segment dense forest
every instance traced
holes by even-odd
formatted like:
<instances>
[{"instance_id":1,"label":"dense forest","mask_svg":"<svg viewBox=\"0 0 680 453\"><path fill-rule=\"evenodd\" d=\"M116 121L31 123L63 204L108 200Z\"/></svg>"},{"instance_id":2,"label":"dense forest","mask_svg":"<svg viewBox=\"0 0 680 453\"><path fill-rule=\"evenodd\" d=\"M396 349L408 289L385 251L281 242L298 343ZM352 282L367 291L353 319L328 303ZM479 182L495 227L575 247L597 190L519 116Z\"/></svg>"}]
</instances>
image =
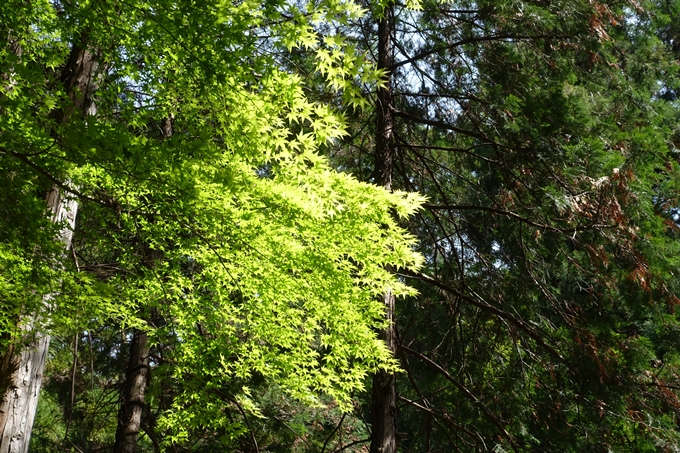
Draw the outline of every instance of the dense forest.
<instances>
[{"instance_id":1,"label":"dense forest","mask_svg":"<svg viewBox=\"0 0 680 453\"><path fill-rule=\"evenodd\" d=\"M279 0L5 0L0 3L0 386L0 453L103 452L466 452L680 452L680 147L680 0L379 0L311 0L307 2Z\"/></svg>"}]
</instances>

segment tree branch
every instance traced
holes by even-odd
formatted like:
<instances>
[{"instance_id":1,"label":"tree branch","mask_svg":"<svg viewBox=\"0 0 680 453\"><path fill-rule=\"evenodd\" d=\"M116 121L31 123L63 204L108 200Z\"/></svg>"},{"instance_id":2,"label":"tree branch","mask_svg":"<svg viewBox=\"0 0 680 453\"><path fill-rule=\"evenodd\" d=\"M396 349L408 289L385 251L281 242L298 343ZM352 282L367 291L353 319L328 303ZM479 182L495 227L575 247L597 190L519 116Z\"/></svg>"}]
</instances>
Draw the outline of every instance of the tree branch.
<instances>
[{"instance_id":1,"label":"tree branch","mask_svg":"<svg viewBox=\"0 0 680 453\"><path fill-rule=\"evenodd\" d=\"M521 216L511 211L488 207L472 205L441 205L423 204L423 207L432 211L439 210L472 210L495 213L513 218L527 224L541 229L550 230L563 233L573 233L587 230L605 228L613 228L618 225L612 224L594 224L571 228L561 228L550 225L542 224L533 221L527 218Z\"/></svg>"},{"instance_id":2,"label":"tree branch","mask_svg":"<svg viewBox=\"0 0 680 453\"><path fill-rule=\"evenodd\" d=\"M440 121L427 119L401 111L395 109L394 115L401 118L417 123L431 126L446 130L449 130L464 135L475 138L486 144L501 146L505 148L510 148L506 145L502 145L489 139L485 136L444 122Z\"/></svg>"},{"instance_id":3,"label":"tree branch","mask_svg":"<svg viewBox=\"0 0 680 453\"><path fill-rule=\"evenodd\" d=\"M509 321L518 327L532 338L538 345L542 347L572 371L573 369L559 352L552 347L546 344L544 340L532 329L524 322L509 312L500 309L489 304L475 299L462 293L461 291L436 279L421 272L413 271L406 271L406 274L400 273L399 276L414 278L427 282L445 291L450 293L475 306Z\"/></svg>"},{"instance_id":4,"label":"tree branch","mask_svg":"<svg viewBox=\"0 0 680 453\"><path fill-rule=\"evenodd\" d=\"M444 46L435 47L417 54L404 60L392 64L388 69L391 71L400 67L422 59L433 54L448 50L462 45L487 41L506 40L517 40L528 41L546 38L567 38L570 36L534 35L536 36L526 35L520 35L504 34L502 35L495 35L478 37L466 38ZM400 48L403 53L405 51Z\"/></svg>"},{"instance_id":5,"label":"tree branch","mask_svg":"<svg viewBox=\"0 0 680 453\"><path fill-rule=\"evenodd\" d=\"M444 369L435 362L426 356L402 344L401 349L419 358L428 364L436 370L456 387L476 406L481 410L498 429L510 444L513 449L516 453L520 453L512 437L503 426L498 418L494 416L486 406L460 382Z\"/></svg>"}]
</instances>

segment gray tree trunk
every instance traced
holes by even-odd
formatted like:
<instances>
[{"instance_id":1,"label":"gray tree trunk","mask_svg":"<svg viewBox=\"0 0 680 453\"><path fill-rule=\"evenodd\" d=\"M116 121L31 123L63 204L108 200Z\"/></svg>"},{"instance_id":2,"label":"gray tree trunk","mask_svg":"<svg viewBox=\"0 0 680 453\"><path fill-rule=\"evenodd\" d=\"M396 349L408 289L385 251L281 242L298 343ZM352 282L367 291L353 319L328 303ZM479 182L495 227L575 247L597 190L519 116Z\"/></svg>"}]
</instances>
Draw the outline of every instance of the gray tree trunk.
<instances>
[{"instance_id":1,"label":"gray tree trunk","mask_svg":"<svg viewBox=\"0 0 680 453\"><path fill-rule=\"evenodd\" d=\"M37 400L40 389L42 376L49 342L49 336L42 336L21 352L17 369L12 376L12 381L0 404L0 427L1 431L0 444L0 450L4 453L27 453L31 431L37 408Z\"/></svg>"},{"instance_id":2,"label":"gray tree trunk","mask_svg":"<svg viewBox=\"0 0 680 453\"><path fill-rule=\"evenodd\" d=\"M3 362L13 362L13 372L10 377L10 383L0 403L0 453L27 453L29 444L31 431L37 408L38 397L50 339L48 335L41 335L39 327L33 324L37 321L29 318L24 320L23 330L34 337L33 341L26 347L21 350L18 358L13 358L14 348L6 352ZM47 204L52 214L52 221L64 223L58 238L63 242L67 251L70 247L78 205L74 199L65 197L59 188L53 187L48 195ZM52 295L46 295L43 299L47 305Z\"/></svg>"},{"instance_id":3,"label":"gray tree trunk","mask_svg":"<svg viewBox=\"0 0 680 453\"><path fill-rule=\"evenodd\" d=\"M137 450L138 436L140 431L146 390L148 384L149 364L149 350L147 333L140 331L136 331L132 339L130 357L120 411L114 449L114 453L133 453Z\"/></svg>"},{"instance_id":4,"label":"gray tree trunk","mask_svg":"<svg viewBox=\"0 0 680 453\"><path fill-rule=\"evenodd\" d=\"M372 427L370 453L395 453L397 449L397 410L396 377L394 373L380 372L373 375L372 388L371 419ZM377 93L377 129L375 157L375 183L384 187L388 190L392 190L392 179L394 155L393 138L393 102L391 76L389 74L386 83ZM392 43L391 38L393 27L393 8L391 4L386 7L384 16L380 21L378 31L378 68L389 68L392 63ZM395 298L393 292L387 291L383 296L386 317L389 323L388 327L380 332L380 336L390 351L396 356L397 350L397 341L394 321L395 313Z\"/></svg>"},{"instance_id":5,"label":"gray tree trunk","mask_svg":"<svg viewBox=\"0 0 680 453\"><path fill-rule=\"evenodd\" d=\"M0 403L0 453L28 453L31 432L37 408L38 399L50 338L42 333L34 318L28 317L20 321L23 329L32 340L28 346L22 348L17 354L13 347L7 351L0 362L7 365L6 369L10 370L7 388ZM97 112L91 95L96 88L98 76L95 55L85 48L74 46L67 64L62 73L62 81L73 104L71 108L57 112L58 121L66 121L70 115L76 112L93 115ZM63 188L70 186L67 180L64 184L54 184L47 196L47 205L51 213L52 222L63 224L58 239L64 244L64 260L70 248L78 206L76 199ZM48 305L53 295L44 295L43 299Z\"/></svg>"}]
</instances>

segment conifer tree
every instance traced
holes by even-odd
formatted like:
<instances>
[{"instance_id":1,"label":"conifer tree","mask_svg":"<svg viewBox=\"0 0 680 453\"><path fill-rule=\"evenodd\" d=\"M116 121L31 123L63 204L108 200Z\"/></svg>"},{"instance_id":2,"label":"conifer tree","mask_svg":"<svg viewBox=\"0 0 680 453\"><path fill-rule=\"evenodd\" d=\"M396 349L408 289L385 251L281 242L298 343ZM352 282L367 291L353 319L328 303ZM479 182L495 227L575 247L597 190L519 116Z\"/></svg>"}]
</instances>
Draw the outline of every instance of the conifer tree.
<instances>
[{"instance_id":1,"label":"conifer tree","mask_svg":"<svg viewBox=\"0 0 680 453\"><path fill-rule=\"evenodd\" d=\"M406 372L398 383L400 448L404 451L436 450L459 451L606 451L646 451L678 445L673 423L676 373L669 333L677 324L674 307L678 299L676 218L678 165L674 137L678 111L658 87L675 86L676 69L668 38L665 45L654 33L667 33L671 25L653 3L629 5L569 1L561 2L422 3L422 11L397 7L393 34L394 64L388 69L394 102L394 188L420 191L428 197L427 211L409 225L420 239L427 271L411 274L422 294L408 303L397 304L398 354ZM353 169L362 159L350 150L369 142L365 123L359 123L352 143L334 153L340 166ZM366 49L376 49L378 40L366 32ZM375 96L375 112L382 107Z\"/></svg>"}]
</instances>

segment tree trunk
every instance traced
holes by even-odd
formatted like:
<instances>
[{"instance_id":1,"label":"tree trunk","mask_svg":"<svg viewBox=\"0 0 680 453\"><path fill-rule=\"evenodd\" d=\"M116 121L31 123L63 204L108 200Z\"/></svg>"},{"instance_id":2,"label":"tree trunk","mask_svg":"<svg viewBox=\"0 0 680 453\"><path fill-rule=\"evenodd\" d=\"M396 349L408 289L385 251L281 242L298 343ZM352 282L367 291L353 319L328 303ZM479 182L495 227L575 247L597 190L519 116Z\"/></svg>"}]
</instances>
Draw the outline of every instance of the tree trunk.
<instances>
[{"instance_id":1,"label":"tree trunk","mask_svg":"<svg viewBox=\"0 0 680 453\"><path fill-rule=\"evenodd\" d=\"M29 345L21 350L18 359L12 357L14 352L12 347L7 352L2 361L7 363L14 362L10 383L0 404L0 453L27 453L29 444L31 431L36 412L39 393L50 339L49 335L42 335L39 328L34 331L35 338ZM70 198L64 198L62 190L53 187L47 198L47 204L52 214L52 219L55 223L65 221L64 226L60 232L59 238L64 244L67 251L70 247L77 210L77 202ZM33 330L35 320L28 318L22 328L26 332ZM52 295L46 295L43 299L48 305Z\"/></svg>"},{"instance_id":2,"label":"tree trunk","mask_svg":"<svg viewBox=\"0 0 680 453\"><path fill-rule=\"evenodd\" d=\"M145 405L144 400L149 380L149 353L148 338L147 333L136 329L131 343L130 360L128 365L118 422L114 447L114 453L133 453L137 449L139 434L142 427L142 416ZM173 136L173 125L174 115L170 114L160 124L162 139L167 139ZM162 255L160 252L149 248L146 255L148 260L146 265L152 268ZM153 429L153 423L146 425L147 432L151 433ZM148 434L157 449L157 442L151 434Z\"/></svg>"},{"instance_id":3,"label":"tree trunk","mask_svg":"<svg viewBox=\"0 0 680 453\"><path fill-rule=\"evenodd\" d=\"M397 412L396 377L394 373L380 372L373 375L371 414L372 428L370 453L395 453L397 449ZM375 183L391 191L394 155L393 140L393 105L391 75L388 75L385 85L377 91L377 131L375 157ZM392 44L391 37L393 25L393 8L390 3L385 9L384 16L380 21L378 32L378 68L389 68L392 63ZM396 334L394 321L395 311L395 297L391 291L387 291L383 296L385 311L389 324L387 328L380 332L380 336L392 353L396 356L397 348Z\"/></svg>"},{"instance_id":4,"label":"tree trunk","mask_svg":"<svg viewBox=\"0 0 680 453\"><path fill-rule=\"evenodd\" d=\"M0 444L0 450L4 453L27 453L31 431L37 407L37 402L49 341L49 336L42 336L21 352L17 369L12 376L12 382L6 391L0 406L0 427L1 431Z\"/></svg>"},{"instance_id":5,"label":"tree trunk","mask_svg":"<svg viewBox=\"0 0 680 453\"><path fill-rule=\"evenodd\" d=\"M382 370L373 376L372 389L372 400L371 413L372 427L370 453L395 453L397 449L397 412L396 375ZM390 324L386 329L381 332L381 337L386 343L389 349L396 354L396 335L394 323L394 295L388 291L383 295L386 311Z\"/></svg>"},{"instance_id":6,"label":"tree trunk","mask_svg":"<svg viewBox=\"0 0 680 453\"><path fill-rule=\"evenodd\" d=\"M137 450L138 436L141 428L145 394L148 383L149 367L149 350L147 333L140 331L136 331L132 339L129 364L127 370L122 405L120 409L114 449L114 453L133 453Z\"/></svg>"},{"instance_id":7,"label":"tree trunk","mask_svg":"<svg viewBox=\"0 0 680 453\"><path fill-rule=\"evenodd\" d=\"M8 386L0 403L0 453L24 453L28 451L32 426L34 421L50 337L41 333L39 328L34 330L35 318L29 317L21 321L23 330L34 337L30 344L19 351L18 357L14 356L14 347L8 350L0 362L11 370ZM94 54L86 49L74 46L67 64L62 73L62 81L74 107L57 112L57 118L64 123L74 111L79 111L83 114L96 114L96 108L91 98L91 94L96 88L96 78L97 64ZM47 205L52 215L52 222L64 224L57 239L64 244L64 253L62 259L66 259L66 252L70 249L78 206L77 201L72 197L67 196L66 191L55 183L47 195ZM52 295L44 295L43 300L48 305ZM60 186L69 186L68 180Z\"/></svg>"},{"instance_id":8,"label":"tree trunk","mask_svg":"<svg viewBox=\"0 0 680 453\"><path fill-rule=\"evenodd\" d=\"M394 154L393 149L393 131L394 115L393 110L392 75L388 73L384 85L377 91L376 122L376 143L374 167L375 184L382 186L388 190L392 190L392 182ZM377 65L378 69L388 69L392 63L392 42L391 37L393 25L393 7L389 5L385 8L384 17L379 21L378 36L378 58Z\"/></svg>"}]
</instances>

